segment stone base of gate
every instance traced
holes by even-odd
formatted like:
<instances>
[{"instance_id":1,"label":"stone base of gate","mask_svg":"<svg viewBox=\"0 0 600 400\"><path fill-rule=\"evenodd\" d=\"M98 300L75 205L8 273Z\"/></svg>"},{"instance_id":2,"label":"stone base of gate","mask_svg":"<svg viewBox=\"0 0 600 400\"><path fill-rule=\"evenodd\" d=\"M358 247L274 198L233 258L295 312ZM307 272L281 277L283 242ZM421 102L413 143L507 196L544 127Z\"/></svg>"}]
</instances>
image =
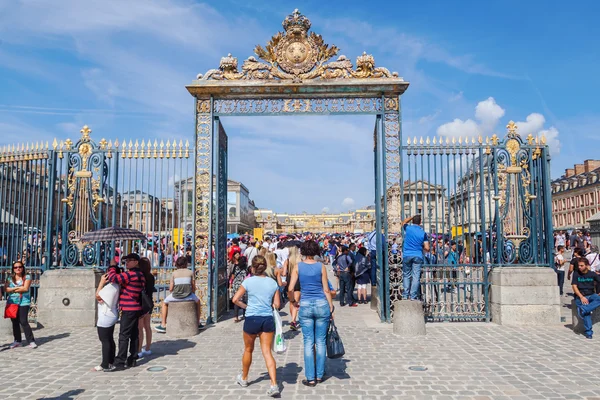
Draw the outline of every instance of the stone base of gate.
<instances>
[{"instance_id":1,"label":"stone base of gate","mask_svg":"<svg viewBox=\"0 0 600 400\"><path fill-rule=\"evenodd\" d=\"M378 289L377 286L371 286L371 299L370 306L371 310L377 311L380 310L379 301Z\"/></svg>"},{"instance_id":2,"label":"stone base of gate","mask_svg":"<svg viewBox=\"0 0 600 400\"><path fill-rule=\"evenodd\" d=\"M556 274L553 269L542 267L497 267L492 270L490 280L491 284L490 292L491 317L493 322L502 325L533 326L553 325L560 324L561 314L561 304Z\"/></svg>"},{"instance_id":3,"label":"stone base of gate","mask_svg":"<svg viewBox=\"0 0 600 400\"><path fill-rule=\"evenodd\" d=\"M421 301L402 300L394 302L393 332L395 335L407 337L418 336L426 335L425 319L423 305Z\"/></svg>"},{"instance_id":4,"label":"stone base of gate","mask_svg":"<svg viewBox=\"0 0 600 400\"><path fill-rule=\"evenodd\" d=\"M84 327L94 327L96 322L97 306L95 295L102 273L89 269L81 270L67 269L45 271L41 276L38 298L38 322L45 327L61 328Z\"/></svg>"}]
</instances>

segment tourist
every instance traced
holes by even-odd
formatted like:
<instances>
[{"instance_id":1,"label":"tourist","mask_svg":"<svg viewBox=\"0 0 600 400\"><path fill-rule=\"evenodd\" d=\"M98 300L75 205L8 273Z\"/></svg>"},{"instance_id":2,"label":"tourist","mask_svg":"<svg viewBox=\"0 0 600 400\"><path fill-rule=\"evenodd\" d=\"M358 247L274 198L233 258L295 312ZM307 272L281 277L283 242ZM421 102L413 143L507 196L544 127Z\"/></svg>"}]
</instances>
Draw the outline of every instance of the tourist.
<instances>
[{"instance_id":1,"label":"tourist","mask_svg":"<svg viewBox=\"0 0 600 400\"><path fill-rule=\"evenodd\" d=\"M139 318L139 338L138 357L140 358L151 355L152 353L150 349L152 341L151 318L153 310L151 310ZM139 266L145 277L145 293L151 300L155 291L155 279L151 272L151 266L150 261L147 257L140 258ZM144 336L145 331L146 344L145 347L143 346Z\"/></svg>"},{"instance_id":2,"label":"tourist","mask_svg":"<svg viewBox=\"0 0 600 400\"><path fill-rule=\"evenodd\" d=\"M228 257L229 261L233 261L233 258L236 253L241 254L241 250L239 246L239 239L235 238L236 239L233 239L231 247L229 248Z\"/></svg>"},{"instance_id":3,"label":"tourist","mask_svg":"<svg viewBox=\"0 0 600 400\"><path fill-rule=\"evenodd\" d=\"M100 365L93 368L92 371L109 371L114 369L116 346L114 339L114 329L119 316L118 307L118 301L120 288L117 284L108 282L107 277L107 273L101 277L96 293L96 298L98 302L97 315L97 322L96 322L98 337L101 343L102 360ZM113 259L107 271L114 268L116 274L122 272Z\"/></svg>"},{"instance_id":4,"label":"tourist","mask_svg":"<svg viewBox=\"0 0 600 400\"><path fill-rule=\"evenodd\" d=\"M403 246L403 292L402 299L418 300L418 296L420 288L420 284L421 270L424 263L424 259L423 252L429 252L429 242L426 234L421 226L421 215L414 215L416 216L406 218L403 222L404 237Z\"/></svg>"},{"instance_id":5,"label":"tourist","mask_svg":"<svg viewBox=\"0 0 600 400\"><path fill-rule=\"evenodd\" d=\"M205 329L204 325L200 323L201 305L199 298L195 294L196 288L194 276L193 272L188 267L187 259L183 257L178 259L175 264L176 269L172 274L169 289L170 294L164 299L161 312L161 324L155 327L155 330L160 333L166 333L168 314L168 303L192 301L196 303L198 322L198 326L200 330Z\"/></svg>"},{"instance_id":6,"label":"tourist","mask_svg":"<svg viewBox=\"0 0 600 400\"><path fill-rule=\"evenodd\" d=\"M560 245L557 250L558 251L555 257L554 262L556 272L557 276L557 282L559 289L560 296L563 296L563 291L565 276L565 269L564 265L566 262L563 255L565 251L564 246Z\"/></svg>"},{"instance_id":7,"label":"tourist","mask_svg":"<svg viewBox=\"0 0 600 400\"><path fill-rule=\"evenodd\" d=\"M349 250L347 246L342 246L340 254L335 261L335 270L339 280L340 302L341 308L347 304L351 307L357 307L358 305L354 302L353 295L351 291L351 283L352 279L351 275L352 259L349 254Z\"/></svg>"},{"instance_id":8,"label":"tourist","mask_svg":"<svg viewBox=\"0 0 600 400\"><path fill-rule=\"evenodd\" d=\"M378 231L374 230L368 234L366 240L367 250L369 251L371 263L370 278L372 286L377 286L377 232Z\"/></svg>"},{"instance_id":9,"label":"tourist","mask_svg":"<svg viewBox=\"0 0 600 400\"><path fill-rule=\"evenodd\" d=\"M353 303L357 303L358 298L354 297L354 293L356 285L356 254L357 256L356 247L356 243L351 243L348 245L349 251L348 255L349 255L352 261L349 269L351 281L350 286L350 292Z\"/></svg>"},{"instance_id":10,"label":"tourist","mask_svg":"<svg viewBox=\"0 0 600 400\"><path fill-rule=\"evenodd\" d=\"M249 245L246 249L243 254L246 259L248 260L248 264L251 265L252 263L253 258L258 255L258 250L256 246L256 241L252 240Z\"/></svg>"},{"instance_id":11,"label":"tourist","mask_svg":"<svg viewBox=\"0 0 600 400\"><path fill-rule=\"evenodd\" d=\"M30 288L32 280L30 275L26 273L25 264L19 260L13 263L10 276L5 285L5 289L7 296L7 306L14 304L19 306L16 314L16 318L11 318L14 341L9 347L13 349L22 345L21 327L23 330L30 348L34 349L38 347L35 342L34 336L28 321L28 316L31 303Z\"/></svg>"},{"instance_id":12,"label":"tourist","mask_svg":"<svg viewBox=\"0 0 600 400\"><path fill-rule=\"evenodd\" d=\"M266 276L267 263L265 258L258 256L253 259L252 266L253 276L243 281L241 286L234 295L233 301L236 306L246 310L246 316L243 329L243 336L245 348L242 360L242 373L237 376L236 381L242 387L248 387L248 375L251 364L256 337L259 337L262 352L270 379L270 387L266 394L272 397L277 397L280 393L276 377L276 363L271 351L275 330L275 323L273 315L273 308L279 311L280 301L277 283ZM247 305L242 299L247 296Z\"/></svg>"},{"instance_id":13,"label":"tourist","mask_svg":"<svg viewBox=\"0 0 600 400\"><path fill-rule=\"evenodd\" d=\"M297 280L295 285L293 289L293 297L289 297L295 302L290 301L289 305L291 321L290 324L290 329L296 331L299 329L299 325L297 321L298 315L298 308L293 304L298 302L300 298L301 289L299 280ZM287 273L290 278L297 269L298 265L301 261L301 255L297 248L294 247L290 249L290 255L287 261Z\"/></svg>"},{"instance_id":14,"label":"tourist","mask_svg":"<svg viewBox=\"0 0 600 400\"><path fill-rule=\"evenodd\" d=\"M140 256L135 253L131 253L124 258L127 271L118 274L115 269L109 269L107 275L107 282L118 284L120 287L119 308L121 312L118 353L115 359L113 371L120 371L126 368L135 367L138 354L139 329L138 320L141 315L142 309L141 293L145 288L145 278L143 272L139 269Z\"/></svg>"},{"instance_id":15,"label":"tourist","mask_svg":"<svg viewBox=\"0 0 600 400\"><path fill-rule=\"evenodd\" d=\"M248 275L247 265L244 257L240 260L239 256L236 262L230 275L230 285L233 294L237 293L243 282ZM239 316L240 307L234 303L234 310L235 316L234 322L239 323L241 320ZM245 317L245 311L246 310L242 309L243 314L242 319ZM264 259L264 257L260 256L261 257ZM246 300L242 299L244 301Z\"/></svg>"},{"instance_id":16,"label":"tourist","mask_svg":"<svg viewBox=\"0 0 600 400\"><path fill-rule=\"evenodd\" d=\"M570 263L567 279L571 280L571 275L572 277L573 272L577 270L579 258L583 257L583 249L578 248L574 248L572 257Z\"/></svg>"},{"instance_id":17,"label":"tourist","mask_svg":"<svg viewBox=\"0 0 600 400\"><path fill-rule=\"evenodd\" d=\"M370 269L371 267L369 257L367 252L367 248L363 246L358 251L356 255L355 264L355 273L356 283L358 290L358 304L367 304L367 288L369 284L370 280Z\"/></svg>"},{"instance_id":18,"label":"tourist","mask_svg":"<svg viewBox=\"0 0 600 400\"><path fill-rule=\"evenodd\" d=\"M291 276L288 296L296 307L300 307L299 312L300 323L303 335L304 351L304 368L306 379L301 382L305 385L312 387L325 380L326 338L330 320L333 316L334 307L332 300L325 266L321 263L315 261L314 257L319 255L319 245L314 241L310 240L304 242L301 248L301 253L305 260L299 263ZM301 292L299 303L295 302L293 289L299 280Z\"/></svg>"},{"instance_id":19,"label":"tourist","mask_svg":"<svg viewBox=\"0 0 600 400\"><path fill-rule=\"evenodd\" d=\"M590 245L590 252L585 256L588 260L590 263L590 268L593 272L600 273L600 256L598 246L594 245Z\"/></svg>"},{"instance_id":20,"label":"tourist","mask_svg":"<svg viewBox=\"0 0 600 400\"><path fill-rule=\"evenodd\" d=\"M600 276L590 270L589 261L584 257L578 259L578 269L573 273L572 286L575 296L578 314L583 321L586 339L592 339L593 332L592 327L592 320L591 313L600 306L600 297L598 294L600 291Z\"/></svg>"}]
</instances>

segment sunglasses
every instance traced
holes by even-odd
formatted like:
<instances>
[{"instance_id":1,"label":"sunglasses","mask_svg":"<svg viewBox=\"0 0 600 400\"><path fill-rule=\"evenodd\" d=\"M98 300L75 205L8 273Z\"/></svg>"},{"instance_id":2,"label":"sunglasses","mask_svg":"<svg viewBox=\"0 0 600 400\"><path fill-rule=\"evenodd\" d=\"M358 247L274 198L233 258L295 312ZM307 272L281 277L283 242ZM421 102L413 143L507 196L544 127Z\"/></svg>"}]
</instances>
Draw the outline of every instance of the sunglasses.
<instances>
[{"instance_id":1,"label":"sunglasses","mask_svg":"<svg viewBox=\"0 0 600 400\"><path fill-rule=\"evenodd\" d=\"M13 268L15 269L20 268L18 269L22 269L25 267L23 266L15 266Z\"/></svg>"}]
</instances>

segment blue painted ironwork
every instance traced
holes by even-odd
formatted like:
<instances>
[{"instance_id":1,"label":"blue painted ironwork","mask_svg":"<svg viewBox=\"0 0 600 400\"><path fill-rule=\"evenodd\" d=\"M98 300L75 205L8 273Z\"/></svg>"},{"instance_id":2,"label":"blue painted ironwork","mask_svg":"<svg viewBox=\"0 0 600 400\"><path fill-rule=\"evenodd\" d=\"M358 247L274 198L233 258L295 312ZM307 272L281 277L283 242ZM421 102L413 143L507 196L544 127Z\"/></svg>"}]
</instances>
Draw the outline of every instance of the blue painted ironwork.
<instances>
[{"instance_id":1,"label":"blue painted ironwork","mask_svg":"<svg viewBox=\"0 0 600 400\"><path fill-rule=\"evenodd\" d=\"M417 214L422 216L424 229L430 236L432 251L425 255L426 263L422 271L421 290L427 317L431 320L490 320L488 276L491 268L512 265L552 267L552 234L549 180L549 162L545 141L529 136L524 140L517 132L517 128L511 121L506 137L501 140L495 135L490 139L476 138L409 138L402 148L402 168L407 174L399 191L402 218ZM401 274L391 274L399 281L392 284L391 297L393 301L402 298L402 293L393 289L401 284ZM389 263L392 267L401 263Z\"/></svg>"}]
</instances>

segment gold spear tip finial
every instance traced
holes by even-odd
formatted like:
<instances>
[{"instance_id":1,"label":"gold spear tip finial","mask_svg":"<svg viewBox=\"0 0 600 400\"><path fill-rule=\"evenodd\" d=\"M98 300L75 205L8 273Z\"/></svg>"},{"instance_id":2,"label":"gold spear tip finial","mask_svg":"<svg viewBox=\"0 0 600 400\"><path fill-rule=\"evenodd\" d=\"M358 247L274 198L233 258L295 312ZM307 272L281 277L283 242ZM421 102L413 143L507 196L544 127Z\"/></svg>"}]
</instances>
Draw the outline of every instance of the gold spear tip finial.
<instances>
[{"instance_id":1,"label":"gold spear tip finial","mask_svg":"<svg viewBox=\"0 0 600 400\"><path fill-rule=\"evenodd\" d=\"M506 127L508 130L509 135L513 135L513 136L517 134L517 130L518 128L514 121L511 120Z\"/></svg>"},{"instance_id":2,"label":"gold spear tip finial","mask_svg":"<svg viewBox=\"0 0 600 400\"><path fill-rule=\"evenodd\" d=\"M90 135L90 133L93 131L87 126L89 125L84 125L82 129L81 128L80 133L82 133L82 138L85 139L89 139Z\"/></svg>"}]
</instances>

